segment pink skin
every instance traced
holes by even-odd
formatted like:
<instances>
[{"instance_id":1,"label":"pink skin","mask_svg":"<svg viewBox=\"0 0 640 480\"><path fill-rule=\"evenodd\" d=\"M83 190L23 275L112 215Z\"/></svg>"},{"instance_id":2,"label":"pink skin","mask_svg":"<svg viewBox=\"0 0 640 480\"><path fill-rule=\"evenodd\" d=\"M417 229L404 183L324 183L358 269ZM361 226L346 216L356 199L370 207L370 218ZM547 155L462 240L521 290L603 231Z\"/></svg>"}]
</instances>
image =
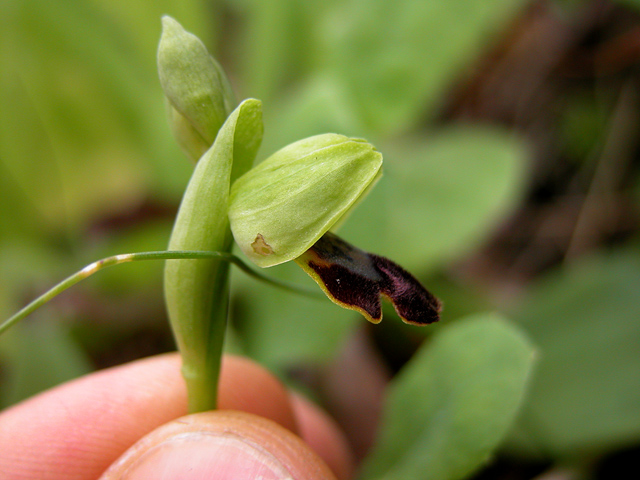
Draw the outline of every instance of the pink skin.
<instances>
[{"instance_id":1,"label":"pink skin","mask_svg":"<svg viewBox=\"0 0 640 480\"><path fill-rule=\"evenodd\" d=\"M342 433L328 416L308 401L287 391L277 379L255 363L239 357L225 357L221 376L219 404L222 411L233 410L251 414L221 412L217 415L175 420L187 414L185 386L179 372L179 356L170 354L150 358L95 373L67 383L36 396L0 413L0 471L4 478L53 480L57 479L80 480L96 479L138 441L147 442L150 448L167 450L169 457L155 455L158 468L167 468L167 458L189 458L193 461L205 457L208 450L219 453L226 448L220 458L246 453L241 446L247 443L275 458L274 476L280 475L279 464L300 479L349 479L353 470L352 457ZM164 437L156 429L171 421L183 429L187 423L190 429L189 438L197 440L185 443L162 442ZM223 479L236 474L228 467L215 474L182 476L185 480L199 478ZM209 439L211 432L231 433L242 443L220 442ZM145 478L133 475L122 477L117 471L111 478ZM251 458L263 458L250 455L244 467L251 468ZM204 442L197 441L198 435L206 435ZM146 452L138 443L137 452Z\"/></svg>"}]
</instances>

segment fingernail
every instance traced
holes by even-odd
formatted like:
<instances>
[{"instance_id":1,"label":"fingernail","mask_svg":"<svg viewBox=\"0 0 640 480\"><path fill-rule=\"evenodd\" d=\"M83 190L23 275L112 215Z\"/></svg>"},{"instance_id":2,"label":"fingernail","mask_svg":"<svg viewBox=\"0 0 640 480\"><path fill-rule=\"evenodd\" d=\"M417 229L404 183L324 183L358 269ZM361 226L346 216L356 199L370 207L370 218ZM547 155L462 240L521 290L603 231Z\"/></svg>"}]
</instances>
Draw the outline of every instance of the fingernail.
<instances>
[{"instance_id":1,"label":"fingernail","mask_svg":"<svg viewBox=\"0 0 640 480\"><path fill-rule=\"evenodd\" d=\"M292 480L292 476L280 461L262 447L236 435L227 433L223 434L210 432L186 432L169 437L149 450L130 466L121 478L129 480L145 479L172 480L176 479L187 480L242 480L246 479L277 480Z\"/></svg>"}]
</instances>

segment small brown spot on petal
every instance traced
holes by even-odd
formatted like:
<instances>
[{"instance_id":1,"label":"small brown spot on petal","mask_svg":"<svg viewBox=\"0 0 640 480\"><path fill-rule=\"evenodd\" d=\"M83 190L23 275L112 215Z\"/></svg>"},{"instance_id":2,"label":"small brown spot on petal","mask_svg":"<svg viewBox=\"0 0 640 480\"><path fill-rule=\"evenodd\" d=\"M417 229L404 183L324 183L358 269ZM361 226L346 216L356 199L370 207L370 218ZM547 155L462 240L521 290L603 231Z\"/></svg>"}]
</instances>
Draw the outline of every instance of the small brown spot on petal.
<instances>
[{"instance_id":1,"label":"small brown spot on petal","mask_svg":"<svg viewBox=\"0 0 640 480\"><path fill-rule=\"evenodd\" d=\"M272 255L273 251L272 247L266 242L262 234L258 233L254 241L251 245L255 253L259 255L265 256Z\"/></svg>"}]
</instances>

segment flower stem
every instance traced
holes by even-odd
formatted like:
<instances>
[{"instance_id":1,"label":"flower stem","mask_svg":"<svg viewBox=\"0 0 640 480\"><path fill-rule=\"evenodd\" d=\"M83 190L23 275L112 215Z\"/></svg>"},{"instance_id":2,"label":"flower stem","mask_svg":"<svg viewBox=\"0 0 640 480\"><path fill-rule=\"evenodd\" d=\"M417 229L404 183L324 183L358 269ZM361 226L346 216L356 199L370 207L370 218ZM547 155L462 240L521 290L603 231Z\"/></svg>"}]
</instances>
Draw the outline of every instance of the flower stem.
<instances>
[{"instance_id":1,"label":"flower stem","mask_svg":"<svg viewBox=\"0 0 640 480\"><path fill-rule=\"evenodd\" d=\"M210 306L208 310L208 317L204 323L195 322L193 327L203 338L189 339L190 333L175 330L176 324L172 324L182 358L182 374L186 382L188 394L188 412L193 413L211 410L217 408L217 396L220 370L228 315L229 299L229 265L215 260L205 262L211 263L213 278L208 282L201 282L210 288L209 295Z\"/></svg>"}]
</instances>

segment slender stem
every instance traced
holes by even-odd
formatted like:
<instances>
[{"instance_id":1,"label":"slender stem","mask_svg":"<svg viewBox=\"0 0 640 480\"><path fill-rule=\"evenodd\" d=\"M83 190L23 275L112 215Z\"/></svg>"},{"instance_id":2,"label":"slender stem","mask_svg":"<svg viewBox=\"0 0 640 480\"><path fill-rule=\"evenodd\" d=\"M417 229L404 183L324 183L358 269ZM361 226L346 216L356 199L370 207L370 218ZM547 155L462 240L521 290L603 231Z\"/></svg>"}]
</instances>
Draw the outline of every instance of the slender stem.
<instances>
[{"instance_id":1,"label":"slender stem","mask_svg":"<svg viewBox=\"0 0 640 480\"><path fill-rule=\"evenodd\" d=\"M187 335L194 335L183 331L174 332L182 358L182 373L187 385L188 397L188 412L194 413L217 408L218 382L227 324L229 301L229 265L219 265L220 268L212 268L213 278L206 284L212 289L208 294L211 305L208 309L207 321L202 324L202 330L198 330L195 339L188 340Z\"/></svg>"},{"instance_id":2,"label":"slender stem","mask_svg":"<svg viewBox=\"0 0 640 480\"><path fill-rule=\"evenodd\" d=\"M316 298L324 298L318 293L310 291L265 275L252 269L238 257L230 253L209 251L152 251L150 252L143 252L122 254L104 258L90 264L65 279L35 299L0 325L0 335L13 325L23 319L64 291L101 270L107 267L135 261L181 259L218 259L234 264L247 274L259 280L277 287L299 294Z\"/></svg>"}]
</instances>

